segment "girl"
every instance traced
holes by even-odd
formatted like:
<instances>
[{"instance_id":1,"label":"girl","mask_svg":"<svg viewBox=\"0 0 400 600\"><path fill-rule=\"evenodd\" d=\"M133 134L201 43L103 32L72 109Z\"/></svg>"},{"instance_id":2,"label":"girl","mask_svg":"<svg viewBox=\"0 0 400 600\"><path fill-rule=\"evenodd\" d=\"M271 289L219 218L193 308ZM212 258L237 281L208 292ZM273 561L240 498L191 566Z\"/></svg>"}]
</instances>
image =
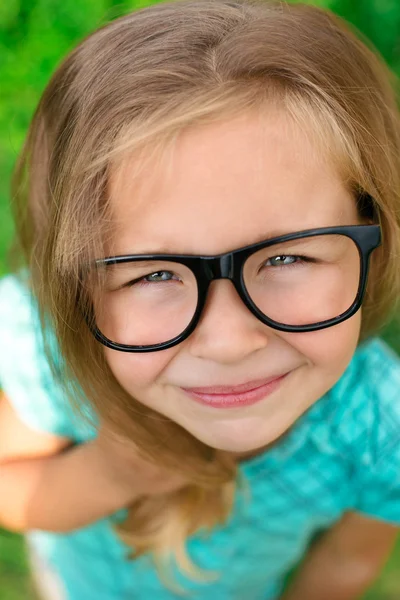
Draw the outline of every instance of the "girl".
<instances>
[{"instance_id":1,"label":"girl","mask_svg":"<svg viewBox=\"0 0 400 600\"><path fill-rule=\"evenodd\" d=\"M358 598L375 578L391 549L400 519L400 365L392 350L374 336L388 316L399 291L400 134L396 103L385 66L337 17L308 6L238 0L185 0L147 8L114 21L85 39L56 71L37 109L14 179L15 214L26 266L2 281L0 319L1 352L0 377L5 394L1 406L0 522L5 528L26 533L39 592L42 599L107 600L191 598L225 600L344 600ZM304 557L291 584L284 590L285 575Z\"/></svg>"}]
</instances>

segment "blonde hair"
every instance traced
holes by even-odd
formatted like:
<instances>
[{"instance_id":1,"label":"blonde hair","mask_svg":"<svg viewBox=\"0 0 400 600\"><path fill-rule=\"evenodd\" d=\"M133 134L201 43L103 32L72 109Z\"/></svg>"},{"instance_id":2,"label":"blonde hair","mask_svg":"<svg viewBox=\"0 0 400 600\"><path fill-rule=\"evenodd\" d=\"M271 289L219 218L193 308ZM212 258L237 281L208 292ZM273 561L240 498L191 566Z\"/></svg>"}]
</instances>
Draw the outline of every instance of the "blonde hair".
<instances>
[{"instance_id":1,"label":"blonde hair","mask_svg":"<svg viewBox=\"0 0 400 600\"><path fill-rule=\"evenodd\" d=\"M128 519L117 528L120 536L133 547L134 556L151 551L160 569L171 553L186 572L195 573L184 549L187 536L203 527L211 528L229 517L235 490L236 466L226 453L209 448L175 423L158 415L128 395L114 378L104 358L103 347L91 336L84 318L90 309L81 267L104 254L104 244L110 233L110 211L107 188L111 170L129 155L137 158L138 168L154 149L165 149L185 127L218 121L249 110L268 110L272 103L300 124L337 166L364 214L381 221L384 245L375 252L362 316L362 337L372 334L386 320L400 289L399 252L400 135L397 107L390 73L383 63L338 17L315 7L265 1L225 0L183 0L151 6L113 21L86 38L73 50L54 74L35 113L16 171L13 185L19 241L30 270L33 290L38 300L44 332L55 331L62 359L59 381L68 381L67 390L77 408L87 402L122 434L134 440L145 457L182 473L191 483L179 492L141 499L131 507ZM362 202L364 192L374 197L374 205ZM54 365L54 354L49 352L49 362Z\"/></svg>"}]
</instances>

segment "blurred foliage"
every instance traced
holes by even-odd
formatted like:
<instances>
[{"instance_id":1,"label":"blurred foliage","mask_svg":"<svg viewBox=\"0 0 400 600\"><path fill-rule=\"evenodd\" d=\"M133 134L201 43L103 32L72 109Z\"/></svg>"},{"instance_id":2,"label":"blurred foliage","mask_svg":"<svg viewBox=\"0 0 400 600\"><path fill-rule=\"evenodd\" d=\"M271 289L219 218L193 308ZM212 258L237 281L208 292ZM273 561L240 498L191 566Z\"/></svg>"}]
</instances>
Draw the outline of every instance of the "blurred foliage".
<instances>
[{"instance_id":1,"label":"blurred foliage","mask_svg":"<svg viewBox=\"0 0 400 600\"><path fill-rule=\"evenodd\" d=\"M75 44L92 30L133 8L138 8L149 4L151 0L131 0L120 2L112 0L4 0L0 4L0 80L1 84L0 107L0 275L6 271L5 253L12 236L12 226L9 207L9 183L12 168L24 138L27 127L41 93L55 67ZM328 8L346 19L372 42L394 71L400 74L400 0L310 0L308 3ZM0 599L5 600L27 600L32 597L27 571L27 567L20 536L0 531ZM400 548L398 548L376 585L367 595L368 600L394 600L400 598L400 577L397 566L400 560ZM399 350L400 326L392 323L385 332L385 338Z\"/></svg>"},{"instance_id":2,"label":"blurred foliage","mask_svg":"<svg viewBox=\"0 0 400 600\"><path fill-rule=\"evenodd\" d=\"M0 596L1 600L34 600L33 587L30 578L27 574L28 570L27 561L23 549L22 542L20 536L0 529Z\"/></svg>"}]
</instances>

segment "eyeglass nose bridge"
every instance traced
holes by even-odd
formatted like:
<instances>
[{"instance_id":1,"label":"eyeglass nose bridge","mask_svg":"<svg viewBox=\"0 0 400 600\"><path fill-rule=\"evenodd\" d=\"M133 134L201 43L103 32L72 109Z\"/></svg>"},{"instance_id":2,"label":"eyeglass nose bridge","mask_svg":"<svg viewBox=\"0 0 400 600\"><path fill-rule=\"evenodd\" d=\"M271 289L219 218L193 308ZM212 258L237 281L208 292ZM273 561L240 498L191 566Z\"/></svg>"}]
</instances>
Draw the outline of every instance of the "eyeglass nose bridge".
<instances>
[{"instance_id":1,"label":"eyeglass nose bridge","mask_svg":"<svg viewBox=\"0 0 400 600\"><path fill-rule=\"evenodd\" d=\"M215 280L220 279L228 279L232 281L234 280L234 262L232 254L227 254L217 257L205 257L203 262L204 272L209 283Z\"/></svg>"}]
</instances>

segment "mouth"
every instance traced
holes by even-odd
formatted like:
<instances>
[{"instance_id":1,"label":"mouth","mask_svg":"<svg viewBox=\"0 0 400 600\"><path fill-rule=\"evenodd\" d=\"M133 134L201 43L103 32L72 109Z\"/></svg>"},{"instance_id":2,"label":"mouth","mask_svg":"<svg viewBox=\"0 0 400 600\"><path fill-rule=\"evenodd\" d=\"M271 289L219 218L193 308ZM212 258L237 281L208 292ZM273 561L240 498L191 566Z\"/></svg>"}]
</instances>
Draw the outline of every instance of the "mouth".
<instances>
[{"instance_id":1,"label":"mouth","mask_svg":"<svg viewBox=\"0 0 400 600\"><path fill-rule=\"evenodd\" d=\"M289 373L284 374L268 378L268 379L252 381L238 386L218 386L204 387L180 388L194 400L203 405L215 408L237 408L251 405L257 403L276 390L282 383Z\"/></svg>"}]
</instances>

